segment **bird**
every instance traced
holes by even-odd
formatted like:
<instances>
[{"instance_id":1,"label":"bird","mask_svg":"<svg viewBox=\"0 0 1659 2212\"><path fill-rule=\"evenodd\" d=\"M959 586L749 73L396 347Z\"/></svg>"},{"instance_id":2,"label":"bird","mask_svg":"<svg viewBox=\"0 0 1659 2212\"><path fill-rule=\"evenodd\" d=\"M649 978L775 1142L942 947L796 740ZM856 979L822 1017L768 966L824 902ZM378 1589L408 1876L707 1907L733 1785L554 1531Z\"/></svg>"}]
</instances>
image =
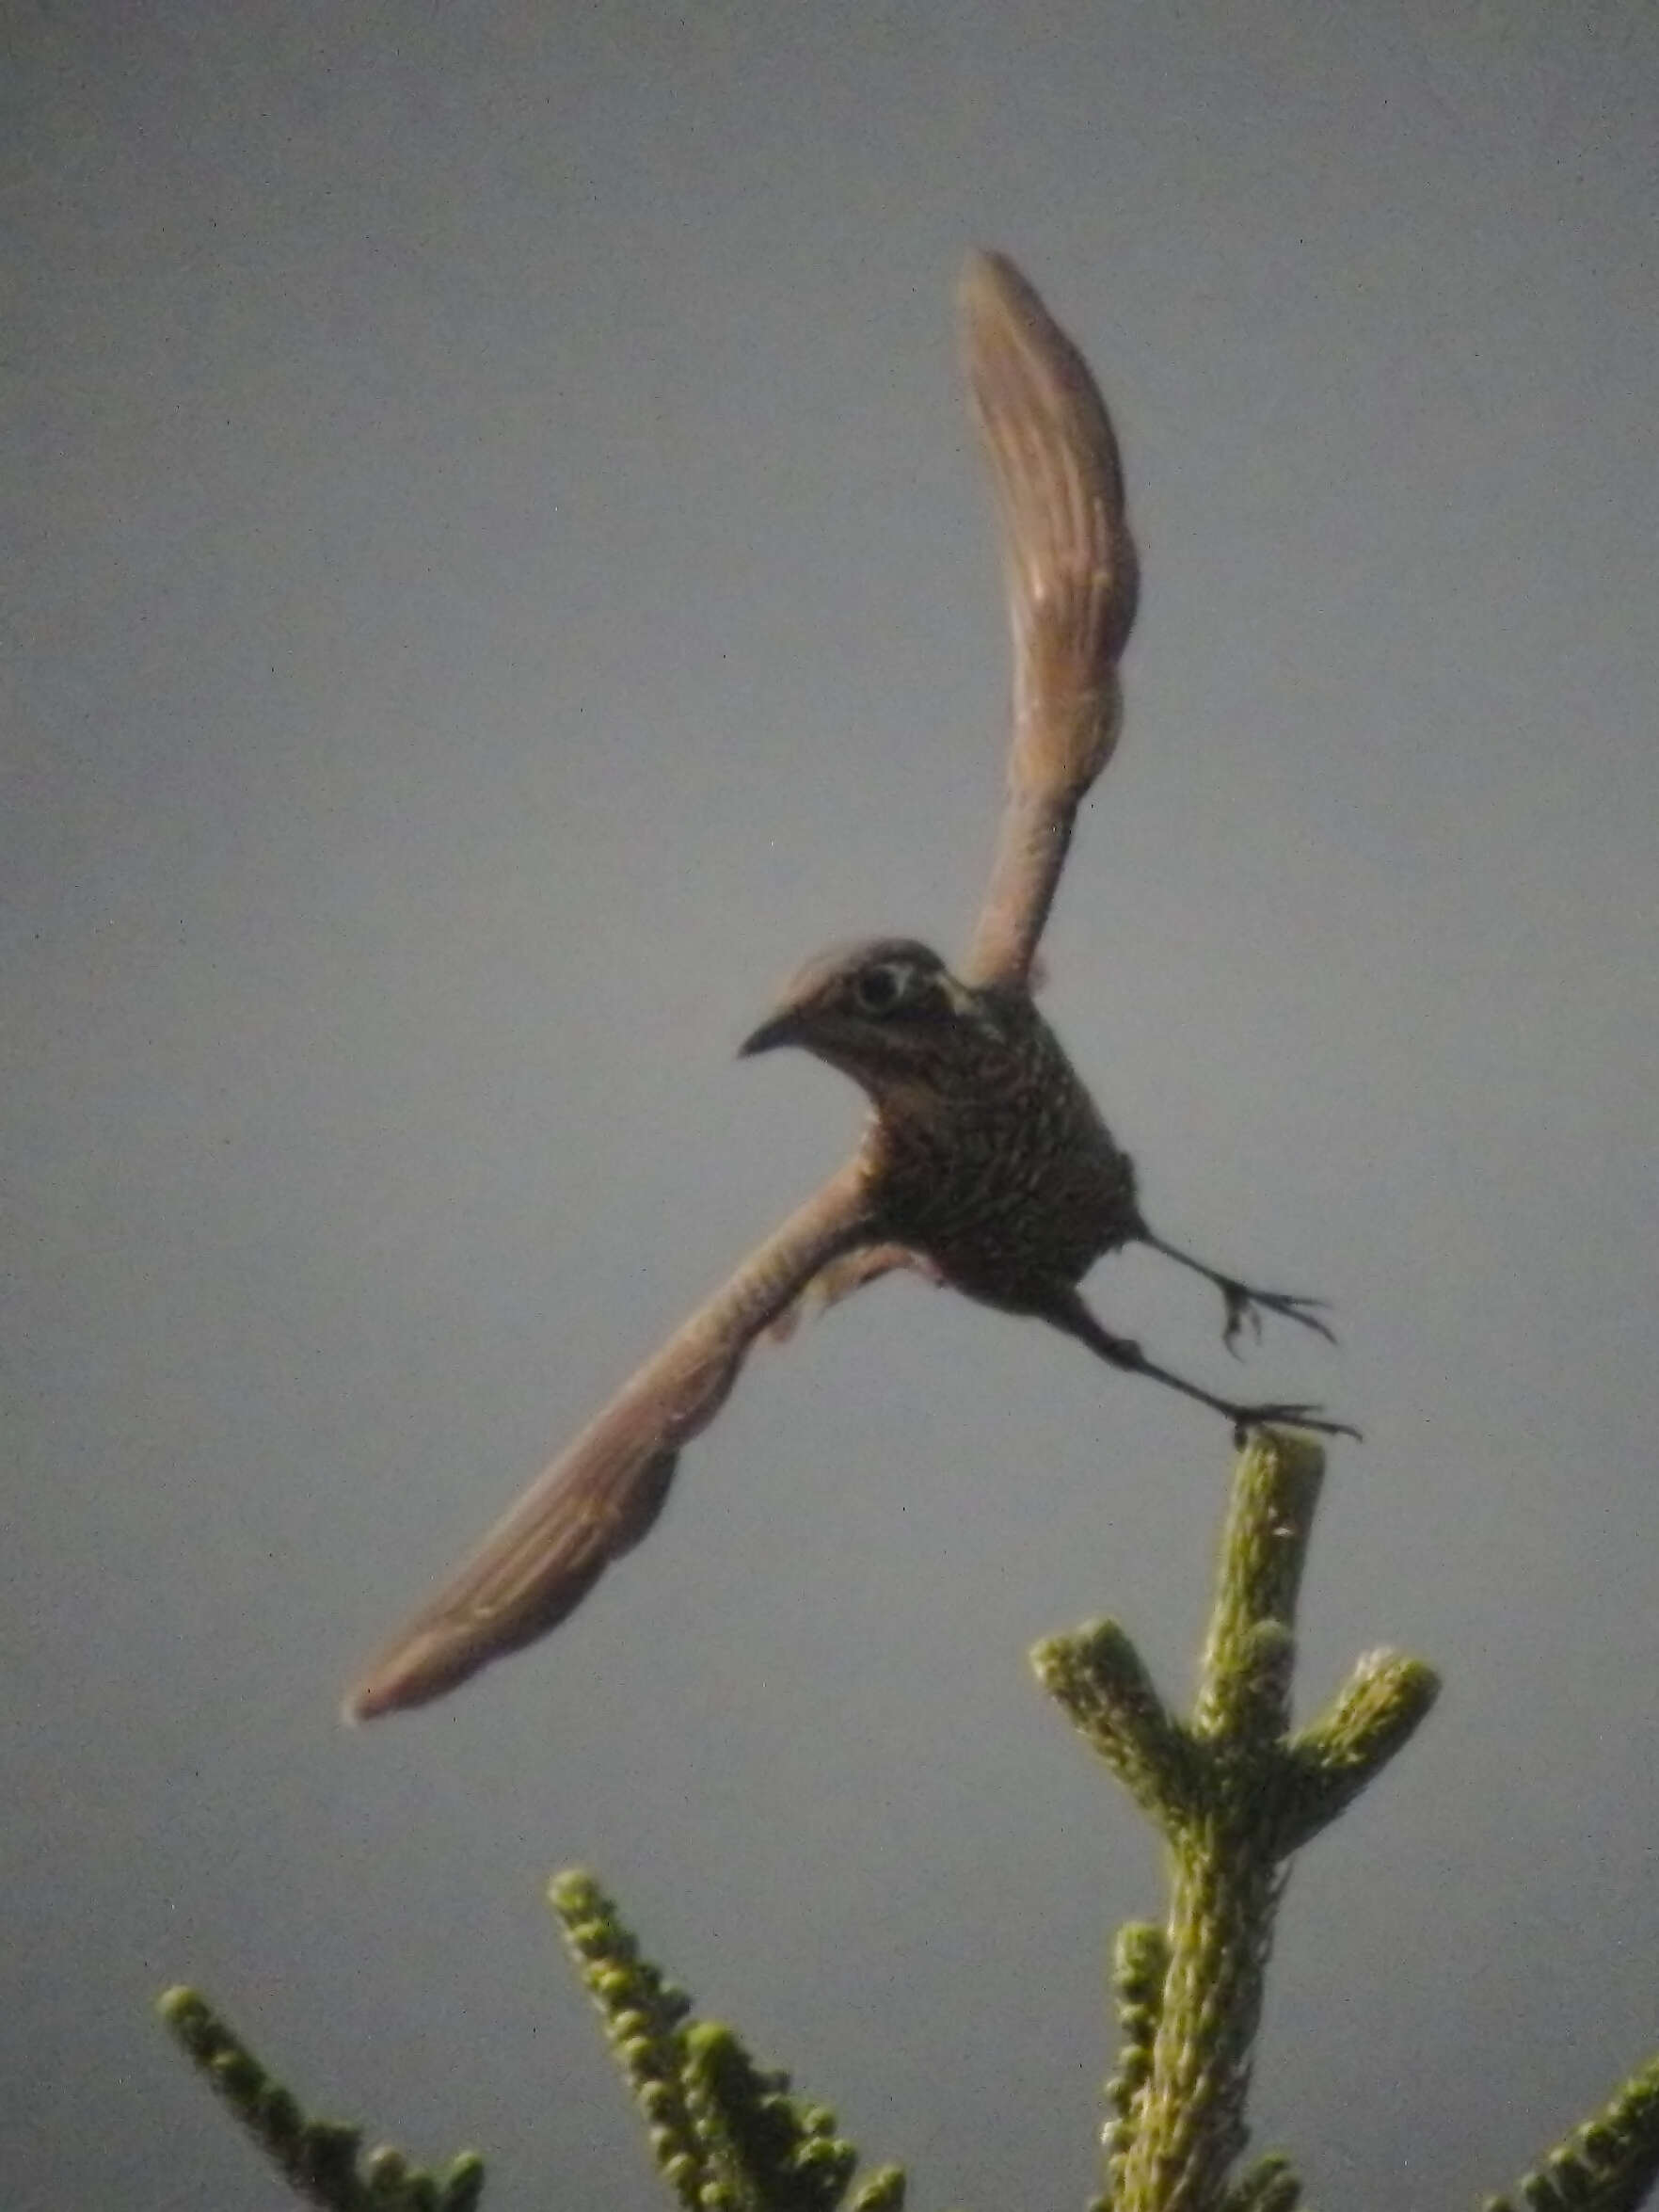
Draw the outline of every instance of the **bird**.
<instances>
[{"instance_id":1,"label":"bird","mask_svg":"<svg viewBox=\"0 0 1659 2212\"><path fill-rule=\"evenodd\" d=\"M1176 1374L1100 1323L1078 1285L1104 1254L1138 1242L1204 1276L1222 1292L1228 1348L1270 1312L1334 1340L1321 1300L1252 1286L1156 1236L1141 1214L1134 1171L1035 1002L1036 956L1081 802L1114 751L1123 715L1119 664L1137 612L1140 578L1115 431L1091 370L1030 282L1004 254L974 251L964 267L957 299L966 388L997 502L1013 667L1007 789L986 892L959 970L915 938L877 936L808 960L740 1051L799 1048L853 1079L868 1096L869 1114L854 1155L779 1226L617 1391L362 1673L344 1699L343 1718L358 1723L433 1701L565 1621L610 1564L641 1542L662 1513L683 1449L717 1417L752 1346L896 1268L911 1268L990 1307L1048 1322L1120 1370L1144 1375L1221 1415L1236 1435L1276 1423L1358 1436L1315 1403L1236 1402Z\"/></svg>"}]
</instances>

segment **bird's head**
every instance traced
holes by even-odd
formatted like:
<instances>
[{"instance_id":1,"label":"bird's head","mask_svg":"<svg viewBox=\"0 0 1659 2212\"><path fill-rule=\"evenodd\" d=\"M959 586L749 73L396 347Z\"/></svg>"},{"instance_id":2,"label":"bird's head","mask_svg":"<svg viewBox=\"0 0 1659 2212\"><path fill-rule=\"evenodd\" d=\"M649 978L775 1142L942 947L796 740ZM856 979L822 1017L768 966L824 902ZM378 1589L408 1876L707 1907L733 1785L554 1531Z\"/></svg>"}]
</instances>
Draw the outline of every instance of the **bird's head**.
<instances>
[{"instance_id":1,"label":"bird's head","mask_svg":"<svg viewBox=\"0 0 1659 2212\"><path fill-rule=\"evenodd\" d=\"M741 1046L745 1056L787 1045L798 1046L851 1076L877 1100L900 1089L944 1082L970 1039L979 1036L981 1047L991 1030L991 1013L982 997L952 976L935 952L913 939L884 938L832 949L810 961L795 974L772 1014Z\"/></svg>"}]
</instances>

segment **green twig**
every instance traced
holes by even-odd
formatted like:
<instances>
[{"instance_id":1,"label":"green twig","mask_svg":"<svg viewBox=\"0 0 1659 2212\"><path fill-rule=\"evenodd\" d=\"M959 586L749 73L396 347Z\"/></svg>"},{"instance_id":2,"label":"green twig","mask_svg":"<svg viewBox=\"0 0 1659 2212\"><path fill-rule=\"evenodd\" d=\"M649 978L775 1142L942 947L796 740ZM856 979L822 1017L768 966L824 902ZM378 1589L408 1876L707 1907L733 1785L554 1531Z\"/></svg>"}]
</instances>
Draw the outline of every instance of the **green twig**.
<instances>
[{"instance_id":1,"label":"green twig","mask_svg":"<svg viewBox=\"0 0 1659 2212\"><path fill-rule=\"evenodd\" d=\"M1489 2198L1484 2212L1515 2212L1518 2204L1532 2212L1635 2212L1659 2179L1659 2060L1658 2056L1633 2076L1601 2111L1568 2137L1516 2186L1512 2198Z\"/></svg>"},{"instance_id":2,"label":"green twig","mask_svg":"<svg viewBox=\"0 0 1659 2212\"><path fill-rule=\"evenodd\" d=\"M689 1999L646 1961L610 1897L583 1871L558 1876L549 1891L570 1950L605 2022L607 2039L646 2120L656 2164L690 2212L837 2212L853 2182L858 2154L837 2132L834 2111L792 2096L787 2074L758 2068L732 2029L717 2023L691 2019ZM853 2196L853 2212L901 2212L905 2179L901 2169L888 2167L872 2171Z\"/></svg>"},{"instance_id":3,"label":"green twig","mask_svg":"<svg viewBox=\"0 0 1659 2212\"><path fill-rule=\"evenodd\" d=\"M1121 2193L1124 2173L1152 2064L1152 2051L1160 2014L1170 1952L1164 1931L1147 1922L1128 1922L1120 1927L1115 1941L1112 1982L1117 2023L1121 2039L1114 2071L1106 2085L1107 2118L1101 2133L1107 2181L1105 2195L1090 2212L1107 2212Z\"/></svg>"},{"instance_id":4,"label":"green twig","mask_svg":"<svg viewBox=\"0 0 1659 2212\"><path fill-rule=\"evenodd\" d=\"M439 2172L412 2165L402 2153L387 2145L361 2156L361 2129L352 2125L309 2118L290 2092L278 2082L195 1990L175 1986L158 2000L159 2015L208 2081L300 2195L329 2212L474 2212L485 2180L484 2161L474 2153L463 2153Z\"/></svg>"},{"instance_id":5,"label":"green twig","mask_svg":"<svg viewBox=\"0 0 1659 2212\"><path fill-rule=\"evenodd\" d=\"M1300 2184L1288 2160L1282 2154L1270 2153L1262 2156L1231 2185L1224 2201L1223 2212L1296 2212L1300 2203Z\"/></svg>"},{"instance_id":6,"label":"green twig","mask_svg":"<svg viewBox=\"0 0 1659 2212\"><path fill-rule=\"evenodd\" d=\"M1294 1614L1325 1458L1307 1438L1267 1432L1240 1454L1220 1548L1217 1592L1191 1717L1172 1713L1125 1632L1110 1621L1042 1643L1032 1656L1041 1678L1167 1839L1172 1890L1166 1927L1128 1923L1117 1936L1113 1984L1120 2044L1102 2131L1106 2192L1090 2212L1299 2212L1300 2182L1278 2153L1234 2172L1246 2142L1245 2102L1275 1914L1289 1856L1341 1813L1407 1740L1433 1704L1438 1680L1423 1663L1382 1651L1363 1657L1328 1707L1297 1733L1289 1725ZM689 1998L646 1958L610 1899L588 1875L574 1871L553 1882L551 1902L646 2126L654 2160L686 2212L903 2212L903 2171L883 2166L855 2182L856 2155L829 2110L794 2096L788 2075L759 2068L729 2028L692 2017ZM359 2128L310 2118L193 1990L174 1989L160 2001L161 2015L210 2083L302 2196L329 2212L474 2212L485 2169L471 2152L434 2173L387 2146L364 2155ZM1659 2176L1659 2061L1657 2058L1487 2212L1635 2212Z\"/></svg>"},{"instance_id":7,"label":"green twig","mask_svg":"<svg viewBox=\"0 0 1659 2212\"><path fill-rule=\"evenodd\" d=\"M1040 1677L1164 1834L1171 1852L1171 1898L1158 1990L1142 1986L1153 1952L1139 1930L1131 1937L1138 1979L1104 2134L1108 2197L1115 2212L1214 2212L1227 2201L1239 2212L1285 2212L1297 2186L1283 2163L1265 2161L1229 2190L1229 2172L1248 2140L1244 2113L1266 1964L1287 1852L1342 1807L1405 1740L1432 1702L1435 1681L1427 1667L1385 1659L1364 1663L1326 1717L1293 1741L1289 1731L1295 1608L1324 1468L1324 1451L1306 1438L1270 1431L1254 1437L1237 1463L1193 1714L1185 1723L1166 1710L1125 1633L1112 1623L1045 1642L1032 1656Z\"/></svg>"}]
</instances>

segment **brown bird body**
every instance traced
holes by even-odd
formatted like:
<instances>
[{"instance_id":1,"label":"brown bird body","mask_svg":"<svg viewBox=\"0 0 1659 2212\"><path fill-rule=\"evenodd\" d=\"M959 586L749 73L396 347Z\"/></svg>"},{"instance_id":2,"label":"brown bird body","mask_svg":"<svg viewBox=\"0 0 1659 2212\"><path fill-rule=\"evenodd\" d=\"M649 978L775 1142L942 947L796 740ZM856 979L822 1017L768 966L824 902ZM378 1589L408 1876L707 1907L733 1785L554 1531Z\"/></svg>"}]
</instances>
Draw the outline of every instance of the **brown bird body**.
<instances>
[{"instance_id":1,"label":"brown bird body","mask_svg":"<svg viewBox=\"0 0 1659 2212\"><path fill-rule=\"evenodd\" d=\"M856 1155L763 1243L600 1410L371 1667L345 1701L346 1717L360 1720L439 1697L489 1661L545 1634L572 1610L609 1563L638 1542L660 1514L682 1448L717 1415L752 1344L766 1332L785 1334L804 1303L830 1303L894 1267L912 1266L988 1306L1049 1321L1124 1370L1143 1373L1219 1412L1236 1428L1283 1419L1334 1433L1348 1427L1303 1404L1240 1404L1173 1374L1102 1326L1081 1299L1077 1283L1103 1254L1137 1241L1207 1276L1224 1295L1227 1343L1270 1310L1330 1337L1314 1300L1253 1289L1160 1241L1141 1218L1133 1173L1030 994L1030 970L1080 802L1114 748L1121 711L1117 664L1135 615L1139 580L1112 427L1086 364L1011 263L976 254L965 273L961 302L970 393L997 497L1015 665L1009 787L987 892L962 975L914 939L880 938L821 956L801 971L744 1051L796 1044L853 1078L874 1109Z\"/></svg>"},{"instance_id":2,"label":"brown bird body","mask_svg":"<svg viewBox=\"0 0 1659 2212\"><path fill-rule=\"evenodd\" d=\"M815 960L791 986L783 1007L748 1041L747 1051L794 1042L840 1068L866 1088L874 1109L860 1154L866 1194L885 1240L922 1256L945 1282L980 1302L1018 1313L1044 1313L1105 1254L1141 1233L1132 1170L1028 991L1004 987L972 989L950 975L935 954L912 940L878 938ZM873 988L891 999L875 1011L864 1003Z\"/></svg>"}]
</instances>

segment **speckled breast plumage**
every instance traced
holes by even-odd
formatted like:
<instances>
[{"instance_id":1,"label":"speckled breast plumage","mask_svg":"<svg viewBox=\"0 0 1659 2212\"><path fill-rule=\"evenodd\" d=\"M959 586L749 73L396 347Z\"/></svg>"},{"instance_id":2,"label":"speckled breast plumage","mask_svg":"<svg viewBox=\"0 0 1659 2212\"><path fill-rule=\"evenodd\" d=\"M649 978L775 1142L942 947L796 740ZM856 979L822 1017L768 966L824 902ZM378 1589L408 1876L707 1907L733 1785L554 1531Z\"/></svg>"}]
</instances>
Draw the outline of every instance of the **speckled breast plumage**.
<instances>
[{"instance_id":1,"label":"speckled breast plumage","mask_svg":"<svg viewBox=\"0 0 1659 2212\"><path fill-rule=\"evenodd\" d=\"M890 1233L931 1258L952 1286L981 1302L1012 1310L1041 1309L1057 1287L1075 1284L1102 1255L1130 1240L1141 1228L1132 1163L1119 1149L1054 1034L1029 1001L1009 995L987 1008L983 1021L957 1024L949 1066L936 1066L926 1088L903 1086L882 1098L866 1146L865 1159Z\"/></svg>"}]
</instances>

